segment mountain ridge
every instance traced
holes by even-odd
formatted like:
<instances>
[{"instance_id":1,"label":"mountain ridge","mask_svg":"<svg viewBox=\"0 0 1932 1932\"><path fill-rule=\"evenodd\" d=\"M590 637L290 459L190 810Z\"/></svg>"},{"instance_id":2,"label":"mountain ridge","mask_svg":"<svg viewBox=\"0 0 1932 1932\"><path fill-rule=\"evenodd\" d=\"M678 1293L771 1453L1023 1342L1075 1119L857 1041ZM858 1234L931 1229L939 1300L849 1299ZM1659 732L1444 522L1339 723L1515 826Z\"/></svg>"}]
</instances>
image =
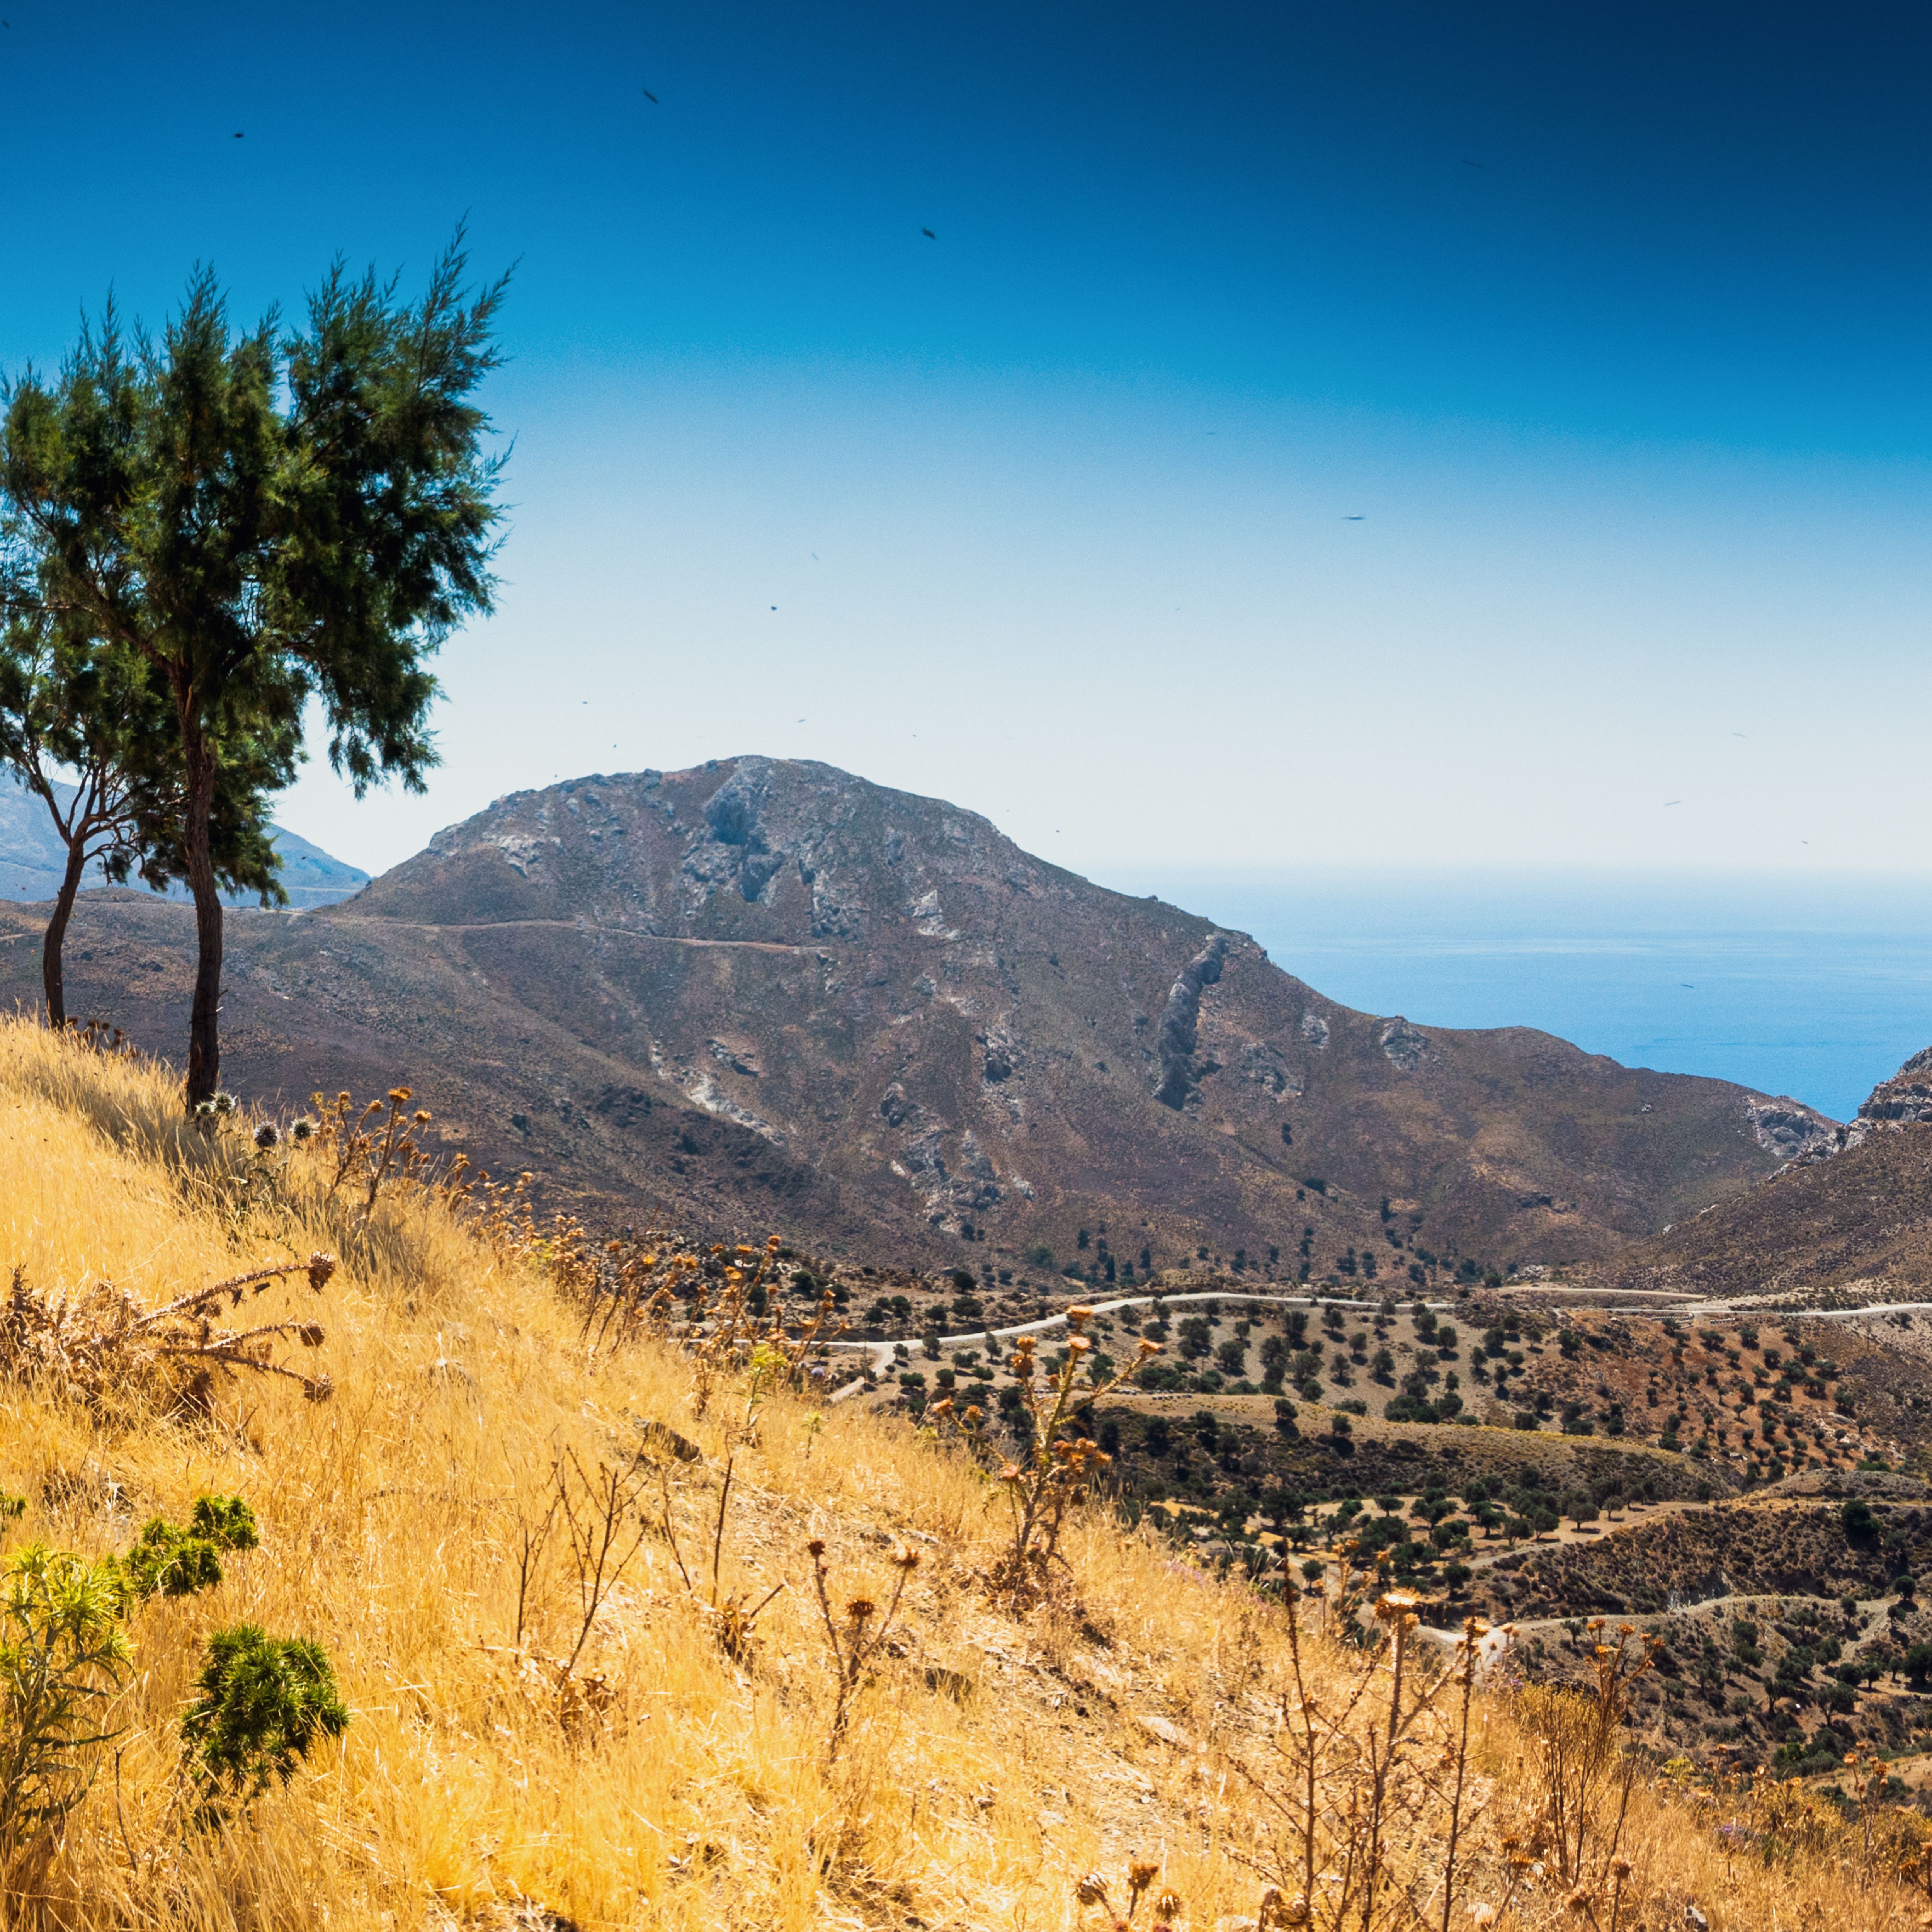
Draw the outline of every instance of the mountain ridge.
<instances>
[{"instance_id":1,"label":"mountain ridge","mask_svg":"<svg viewBox=\"0 0 1932 1932\"><path fill-rule=\"evenodd\" d=\"M1932 1047L1909 1057L1896 1073L1879 1082L1852 1121L1796 1154L1762 1186L1670 1226L1594 1264L1585 1277L1592 1286L1716 1296L1772 1294L1788 1298L1880 1300L1932 1294Z\"/></svg>"},{"instance_id":2,"label":"mountain ridge","mask_svg":"<svg viewBox=\"0 0 1932 1932\"><path fill-rule=\"evenodd\" d=\"M54 898L66 870L66 850L52 827L45 804L15 776L0 771L0 898L33 903ZM312 908L350 897L369 884L370 874L339 860L280 824L271 824L271 836L280 861L280 880L292 906ZM83 892L108 889L98 862L91 863L83 878ZM161 897L183 901L188 896L185 886L178 883ZM236 907L255 904L251 895L230 895L224 902ZM64 805L72 796L74 788L56 782Z\"/></svg>"},{"instance_id":3,"label":"mountain ridge","mask_svg":"<svg viewBox=\"0 0 1932 1932\"><path fill-rule=\"evenodd\" d=\"M1526 1028L1460 1032L1345 1009L1274 964L1252 939L1162 902L1117 894L1024 851L980 814L810 763L743 756L676 772L592 776L496 800L343 903L297 916L246 914L230 921L226 1065L256 1093L410 1083L449 1121L452 1142L499 1171L529 1168L562 1196L632 1220L645 1198L717 1220L767 1214L806 1232L1015 1270L1042 1249L1096 1272L1191 1259L1202 1246L1277 1276L1375 1280L1597 1256L1748 1187L1833 1128L1808 1108L1724 1082L1628 1069ZM162 1024L182 986L147 963L165 941L166 910L98 905L90 916L141 1006Z\"/></svg>"}]
</instances>

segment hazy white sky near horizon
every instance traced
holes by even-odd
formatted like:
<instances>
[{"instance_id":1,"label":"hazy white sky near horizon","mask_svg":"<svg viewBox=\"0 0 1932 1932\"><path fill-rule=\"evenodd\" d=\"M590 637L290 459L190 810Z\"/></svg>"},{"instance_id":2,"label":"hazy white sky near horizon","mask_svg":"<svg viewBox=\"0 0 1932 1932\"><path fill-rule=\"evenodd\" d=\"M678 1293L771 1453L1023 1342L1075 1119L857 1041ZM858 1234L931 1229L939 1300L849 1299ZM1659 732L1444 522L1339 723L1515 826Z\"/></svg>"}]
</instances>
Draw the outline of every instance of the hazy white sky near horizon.
<instances>
[{"instance_id":1,"label":"hazy white sky near horizon","mask_svg":"<svg viewBox=\"0 0 1932 1932\"><path fill-rule=\"evenodd\" d=\"M447 646L439 770L424 799L377 794L360 806L314 766L279 815L338 855L378 871L500 794L594 771L679 767L742 752L814 758L984 812L1025 847L1078 870L1348 865L1894 872L1928 868L1922 777L1929 578L1925 466L1566 438L1192 388L1181 398L1093 380L1044 401L1022 376L952 376L937 400L916 371L688 362L575 368L567 384L507 371L491 400L518 438L500 613Z\"/></svg>"}]
</instances>

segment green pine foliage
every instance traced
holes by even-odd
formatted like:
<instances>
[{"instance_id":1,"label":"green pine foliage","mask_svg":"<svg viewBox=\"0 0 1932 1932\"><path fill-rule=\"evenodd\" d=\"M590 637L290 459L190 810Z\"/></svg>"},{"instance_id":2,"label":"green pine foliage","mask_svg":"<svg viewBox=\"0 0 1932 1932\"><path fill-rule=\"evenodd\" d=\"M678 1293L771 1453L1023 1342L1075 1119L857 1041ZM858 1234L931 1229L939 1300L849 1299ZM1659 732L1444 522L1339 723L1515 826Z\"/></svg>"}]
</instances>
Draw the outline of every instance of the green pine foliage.
<instances>
[{"instance_id":1,"label":"green pine foliage","mask_svg":"<svg viewBox=\"0 0 1932 1932\"><path fill-rule=\"evenodd\" d=\"M32 666L49 650L47 697L64 703L70 670L110 672L117 704L94 700L71 736L165 800L166 838L138 813L133 836L188 880L196 906L198 966L190 1017L187 1097L191 1108L218 1091L224 827L260 830L262 801L294 780L310 701L327 724L329 760L360 794L386 775L419 790L436 756L428 721L437 688L430 659L461 621L490 609L500 463L482 450L490 425L473 394L499 358L492 334L505 284L467 292L460 236L414 307L398 301L394 284L332 268L294 328L272 311L250 328L238 328L213 274L199 272L161 334L123 334L110 308L50 382L29 370L0 390L0 659ZM61 729L46 725L35 755L67 756ZM134 728L88 734L110 712Z\"/></svg>"},{"instance_id":2,"label":"green pine foliage","mask_svg":"<svg viewBox=\"0 0 1932 1932\"><path fill-rule=\"evenodd\" d=\"M330 1663L318 1645L304 1639L272 1640L257 1626L242 1624L216 1632L208 1640L204 1664L196 1680L196 1697L182 1719L186 1768L199 1796L196 1816L205 1826L218 1826L250 1805L273 1783L286 1784L317 1739L341 1736L350 1721Z\"/></svg>"},{"instance_id":3,"label":"green pine foliage","mask_svg":"<svg viewBox=\"0 0 1932 1932\"><path fill-rule=\"evenodd\" d=\"M259 1530L250 1506L238 1496L205 1496L196 1499L186 1529L156 1516L146 1524L134 1546L120 1561L130 1595L139 1601L157 1594L173 1597L191 1594L222 1582L221 1552L253 1549L259 1546Z\"/></svg>"}]
</instances>

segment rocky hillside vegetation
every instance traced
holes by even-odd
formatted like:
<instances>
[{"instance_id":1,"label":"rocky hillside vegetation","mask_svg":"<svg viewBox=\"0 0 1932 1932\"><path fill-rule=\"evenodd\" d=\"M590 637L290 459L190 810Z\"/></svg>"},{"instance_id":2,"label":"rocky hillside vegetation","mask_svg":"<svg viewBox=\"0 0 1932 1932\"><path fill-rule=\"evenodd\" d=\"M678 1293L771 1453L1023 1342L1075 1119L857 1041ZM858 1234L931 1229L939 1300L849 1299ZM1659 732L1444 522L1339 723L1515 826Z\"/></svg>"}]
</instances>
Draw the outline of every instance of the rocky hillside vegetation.
<instances>
[{"instance_id":1,"label":"rocky hillside vegetation","mask_svg":"<svg viewBox=\"0 0 1932 1932\"><path fill-rule=\"evenodd\" d=\"M1462 1033L1343 1009L1271 962L1252 940L1162 902L1112 893L1025 854L979 816L814 764L746 758L681 772L592 778L499 801L344 904L308 917L238 917L230 923L224 1017L226 1078L239 1092L284 1100L404 1078L431 1101L446 1145L498 1173L532 1170L544 1186L613 1224L640 1220L648 1206L717 1230L775 1227L819 1249L964 1267L998 1288L1050 1282L1067 1268L1103 1287L1183 1264L1210 1263L1257 1281L1424 1286L1600 1254L1736 1196L1831 1132L1814 1114L1724 1082L1629 1070L1526 1028ZM84 904L68 946L73 1002L147 1040L178 1037L188 989L185 911L96 898ZM0 911L0 992L32 998L33 915Z\"/></svg>"},{"instance_id":2,"label":"rocky hillside vegetation","mask_svg":"<svg viewBox=\"0 0 1932 1932\"><path fill-rule=\"evenodd\" d=\"M1120 1520L1081 1411L1094 1383L1081 1348L1034 1376L1025 1427L1000 1445L937 1404L922 1423L821 1400L811 1306L754 1316L798 1275L765 1246L688 1253L633 1242L607 1256L502 1198L454 1186L416 1153L434 1125L398 1094L371 1117L182 1118L177 1074L12 1022L0 1026L0 1573L1 1880L8 1923L44 1927L778 1928L978 1928L1519 1927L1911 1924L1921 1909L1925 1828L1880 1768L1828 1793L1774 1778L1710 1780L1638 1747L1634 1720L1658 1664L1640 1641L1606 1630L1576 1693L1516 1684L1504 1633L1430 1634L1415 1600L1336 1566L1316 1593L1280 1569L1251 1578Z\"/></svg>"}]
</instances>

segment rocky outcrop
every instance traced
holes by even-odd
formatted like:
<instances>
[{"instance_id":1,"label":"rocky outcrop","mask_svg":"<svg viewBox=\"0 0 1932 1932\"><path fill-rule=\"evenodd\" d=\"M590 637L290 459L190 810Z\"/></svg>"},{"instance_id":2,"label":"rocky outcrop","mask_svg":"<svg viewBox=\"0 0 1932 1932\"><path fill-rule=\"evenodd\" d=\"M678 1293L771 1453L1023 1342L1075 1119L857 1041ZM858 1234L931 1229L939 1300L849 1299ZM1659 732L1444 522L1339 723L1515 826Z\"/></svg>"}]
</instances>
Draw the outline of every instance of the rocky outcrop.
<instances>
[{"instance_id":1,"label":"rocky outcrop","mask_svg":"<svg viewBox=\"0 0 1932 1932\"><path fill-rule=\"evenodd\" d=\"M1858 1120L1871 1123L1932 1120L1932 1048L1925 1048L1909 1058L1892 1078L1880 1084L1858 1110Z\"/></svg>"},{"instance_id":2,"label":"rocky outcrop","mask_svg":"<svg viewBox=\"0 0 1932 1932\"><path fill-rule=\"evenodd\" d=\"M1795 1142L1784 1156L1787 1166L1813 1166L1863 1144L1874 1134L1932 1122L1932 1047L1909 1058L1894 1075L1876 1085L1851 1122L1838 1126L1788 1101L1747 1102L1762 1145L1781 1151L1787 1142ZM1795 1118L1786 1126L1778 1110L1794 1110L1804 1116L1808 1130L1799 1133Z\"/></svg>"},{"instance_id":3,"label":"rocky outcrop","mask_svg":"<svg viewBox=\"0 0 1932 1932\"><path fill-rule=\"evenodd\" d=\"M1759 1144L1782 1162L1789 1162L1826 1154L1835 1149L1840 1130L1834 1124L1802 1104L1788 1099L1769 1100L1753 1096L1744 1102L1744 1110Z\"/></svg>"},{"instance_id":4,"label":"rocky outcrop","mask_svg":"<svg viewBox=\"0 0 1932 1932\"><path fill-rule=\"evenodd\" d=\"M1157 1034L1160 1076L1154 1090L1155 1100L1178 1112L1198 1087L1194 1059L1202 989L1220 981L1227 949L1226 935L1216 932L1174 981Z\"/></svg>"},{"instance_id":5,"label":"rocky outcrop","mask_svg":"<svg viewBox=\"0 0 1932 1932\"><path fill-rule=\"evenodd\" d=\"M1427 1036L1400 1016L1389 1020L1381 1030L1380 1044L1385 1057L1399 1071L1413 1073L1421 1064L1429 1044Z\"/></svg>"}]
</instances>

